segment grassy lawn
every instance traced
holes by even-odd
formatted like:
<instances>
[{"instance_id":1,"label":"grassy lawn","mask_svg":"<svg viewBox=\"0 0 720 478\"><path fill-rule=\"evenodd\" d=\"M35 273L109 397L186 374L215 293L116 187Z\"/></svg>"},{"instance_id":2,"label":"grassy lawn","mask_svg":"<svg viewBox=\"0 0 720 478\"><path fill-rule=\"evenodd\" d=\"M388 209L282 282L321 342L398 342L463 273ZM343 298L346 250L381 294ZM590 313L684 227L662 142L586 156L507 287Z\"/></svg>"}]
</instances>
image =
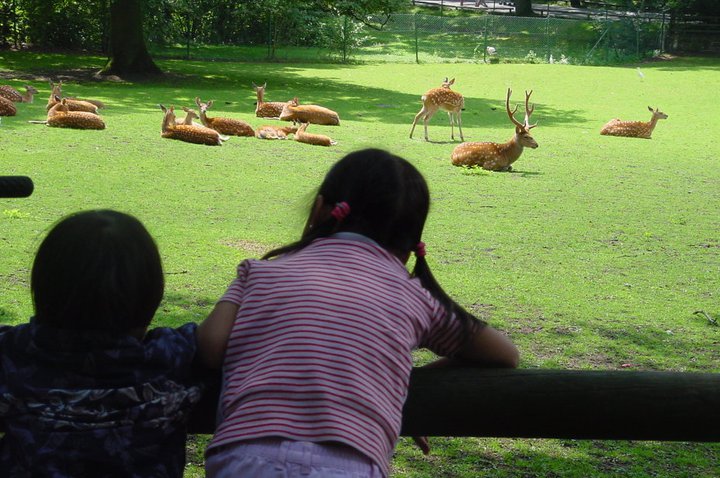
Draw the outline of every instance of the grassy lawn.
<instances>
[{"instance_id":1,"label":"grassy lawn","mask_svg":"<svg viewBox=\"0 0 720 478\"><path fill-rule=\"evenodd\" d=\"M36 192L28 199L0 199L0 323L23 323L32 313L28 279L34 252L48 227L68 212L91 208L114 208L139 216L158 241L167 274L167 289L155 323L170 326L203 319L234 273L236 262L298 237L313 190L331 164L345 154L362 147L384 147L412 161L428 179L434 201L424 238L433 270L445 289L475 313L509 334L522 351L522 367L720 372L720 330L695 311L720 317L720 168L717 162L720 150L709 127L718 116L715 95L720 86L720 60L691 58L610 68L565 65L403 64L365 65L159 62L168 77L146 83L87 81L87 71L101 67L103 58L4 52L0 54L1 84L33 84L42 92L34 104L19 104L17 117L2 118L0 125L0 175L29 175L35 181ZM719 477L720 447L716 444L433 438L433 455L425 457L403 438L392 466L397 477ZM302 102L322 104L341 113L340 127L311 126L312 132L330 135L339 145L328 149L293 142L234 138L220 147L199 146L160 138L161 112L157 105L193 106L194 96L216 101L210 113L244 119L256 126L273 122L254 118L252 82L268 82L267 100L285 100L299 95ZM526 150L510 174L455 168L449 163L452 143L446 115L439 113L429 124L430 143L423 142L421 124L413 141L407 136L425 90L438 86L444 76L456 77L455 89L465 94L464 131L467 141L506 141L513 133L503 105L506 88L514 89L513 100L522 102L524 89L534 89L537 150ZM66 95L104 100L105 131L74 131L29 124L27 120L44 118L49 79L65 76ZM610 119L649 120L648 106L658 107L670 117L660 122L651 140L599 136L600 127ZM187 476L201 476L204 437L193 437ZM427 353L417 353L418 364L430 359Z\"/></svg>"}]
</instances>

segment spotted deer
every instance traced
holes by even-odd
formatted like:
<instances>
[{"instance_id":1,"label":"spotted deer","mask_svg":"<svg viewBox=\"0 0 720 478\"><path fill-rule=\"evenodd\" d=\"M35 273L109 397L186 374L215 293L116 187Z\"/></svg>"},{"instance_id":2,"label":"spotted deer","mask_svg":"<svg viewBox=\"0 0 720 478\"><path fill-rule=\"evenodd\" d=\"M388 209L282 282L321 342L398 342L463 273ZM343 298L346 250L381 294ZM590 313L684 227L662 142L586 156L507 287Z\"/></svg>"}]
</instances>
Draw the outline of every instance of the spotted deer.
<instances>
[{"instance_id":1,"label":"spotted deer","mask_svg":"<svg viewBox=\"0 0 720 478\"><path fill-rule=\"evenodd\" d=\"M293 100L285 104L281 113L279 119L285 121L291 121L295 123L311 123L321 125L331 125L335 126L340 124L339 116L337 112L321 106L315 105L300 105L296 96Z\"/></svg>"},{"instance_id":2,"label":"spotted deer","mask_svg":"<svg viewBox=\"0 0 720 478\"><path fill-rule=\"evenodd\" d=\"M54 127L81 129L103 130L106 127L104 121L97 115L89 112L79 111L71 111L68 105L68 100L63 98L49 110L46 122L47 126Z\"/></svg>"},{"instance_id":3,"label":"spotted deer","mask_svg":"<svg viewBox=\"0 0 720 478\"><path fill-rule=\"evenodd\" d=\"M200 126L200 125L192 120L197 119L199 119L199 115L196 111L186 107L182 107L183 110L186 114L185 118L181 124L186 125L195 125Z\"/></svg>"},{"instance_id":4,"label":"spotted deer","mask_svg":"<svg viewBox=\"0 0 720 478\"><path fill-rule=\"evenodd\" d=\"M294 138L296 141L307 144L323 146L330 146L338 143L329 137L325 135L307 133L306 130L309 124L310 123L302 123L295 133Z\"/></svg>"},{"instance_id":5,"label":"spotted deer","mask_svg":"<svg viewBox=\"0 0 720 478\"><path fill-rule=\"evenodd\" d=\"M197 125L177 124L176 117L173 106L166 108L161 103L160 107L164 114L161 130L161 137L171 139L176 139L182 141L196 144L215 145L221 145L227 138L220 135L216 130Z\"/></svg>"},{"instance_id":6,"label":"spotted deer","mask_svg":"<svg viewBox=\"0 0 720 478\"><path fill-rule=\"evenodd\" d=\"M30 85L25 85L26 93L23 94L11 86L9 85L2 85L0 88L0 97L3 97L13 102L33 103L34 99L34 95L38 93L37 89Z\"/></svg>"},{"instance_id":7,"label":"spotted deer","mask_svg":"<svg viewBox=\"0 0 720 478\"><path fill-rule=\"evenodd\" d=\"M105 105L102 101L90 99L81 99L74 97L68 97L70 107L73 108L73 101L83 102L77 107L77 111L87 111L92 112L87 106L82 103L89 103L96 106L99 109L105 108ZM50 81L51 93L51 99L56 95L62 98L62 80L57 83Z\"/></svg>"},{"instance_id":8,"label":"spotted deer","mask_svg":"<svg viewBox=\"0 0 720 478\"><path fill-rule=\"evenodd\" d=\"M446 77L443 81L442 86L438 88L434 88L426 92L421 98L423 105L419 113L415 116L409 137L412 138L415 127L419 119L422 118L424 124L425 140L429 142L427 129L428 123L437 111L441 109L448 112L451 128L451 139L454 140L454 125L457 121L461 141L464 141L462 130L461 111L464 110L464 99L463 95L449 88L454 84L455 79L450 80Z\"/></svg>"},{"instance_id":9,"label":"spotted deer","mask_svg":"<svg viewBox=\"0 0 720 478\"><path fill-rule=\"evenodd\" d=\"M608 122L602 129L600 134L605 135L627 137L634 137L646 139L650 139L653 131L659 119L667 119L668 115L662 112L658 108L654 109L648 105L648 109L652 114L650 122L630 121L622 121L619 119L614 119Z\"/></svg>"},{"instance_id":10,"label":"spotted deer","mask_svg":"<svg viewBox=\"0 0 720 478\"><path fill-rule=\"evenodd\" d=\"M297 132L298 128L293 126L281 127L265 125L255 130L255 137L259 139L266 139L270 140L277 139L287 139L287 134L292 134Z\"/></svg>"},{"instance_id":11,"label":"spotted deer","mask_svg":"<svg viewBox=\"0 0 720 478\"><path fill-rule=\"evenodd\" d=\"M76 111L87 112L95 114L98 114L98 107L90 102L66 98L66 105L70 111ZM51 83L52 89L46 108L49 111L61 101L62 95L61 86L62 82L56 83Z\"/></svg>"},{"instance_id":12,"label":"spotted deer","mask_svg":"<svg viewBox=\"0 0 720 478\"><path fill-rule=\"evenodd\" d=\"M4 97L0 97L0 116L15 116L17 113L17 109L12 101Z\"/></svg>"},{"instance_id":13,"label":"spotted deer","mask_svg":"<svg viewBox=\"0 0 720 478\"><path fill-rule=\"evenodd\" d=\"M213 105L213 101L211 100L204 104L199 97L195 97L195 102L198 106L202 123L205 127L213 129L224 135L245 136L254 136L254 130L248 123L242 120L220 117L216 117L212 118L207 116L206 111Z\"/></svg>"},{"instance_id":14,"label":"spotted deer","mask_svg":"<svg viewBox=\"0 0 720 478\"><path fill-rule=\"evenodd\" d=\"M525 93L525 113L524 124L517 121L514 116L518 106L511 111L510 106L511 89L508 89L506 99L506 111L509 118L515 126L515 134L507 143L481 142L469 142L458 145L453 151L451 157L452 164L459 166L479 166L486 170L497 171L512 171L512 165L522 154L524 147L535 149L538 145L534 138L528 132L538 124L529 124L530 117L534 110L534 105L529 105L529 101L532 91Z\"/></svg>"},{"instance_id":15,"label":"spotted deer","mask_svg":"<svg viewBox=\"0 0 720 478\"><path fill-rule=\"evenodd\" d=\"M252 85L256 92L257 96L256 109L255 111L256 117L279 118L285 104L290 102L264 102L264 95L267 83L265 83L261 86L256 85L253 81Z\"/></svg>"}]
</instances>

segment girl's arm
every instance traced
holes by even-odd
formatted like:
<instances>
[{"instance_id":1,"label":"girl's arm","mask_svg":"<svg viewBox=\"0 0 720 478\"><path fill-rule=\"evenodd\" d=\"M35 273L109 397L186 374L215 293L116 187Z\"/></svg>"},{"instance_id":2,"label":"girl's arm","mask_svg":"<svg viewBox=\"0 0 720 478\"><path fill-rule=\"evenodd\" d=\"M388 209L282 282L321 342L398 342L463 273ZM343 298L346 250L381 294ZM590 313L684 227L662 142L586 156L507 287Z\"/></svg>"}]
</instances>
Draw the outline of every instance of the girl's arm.
<instances>
[{"instance_id":1,"label":"girl's arm","mask_svg":"<svg viewBox=\"0 0 720 478\"><path fill-rule=\"evenodd\" d=\"M206 366L212 368L221 368L223 362L227 344L239 306L231 302L221 301L216 304L213 310L209 315L199 326L197 330L198 352L201 359Z\"/></svg>"},{"instance_id":2,"label":"girl's arm","mask_svg":"<svg viewBox=\"0 0 720 478\"><path fill-rule=\"evenodd\" d=\"M459 358L492 367L517 368L519 361L519 352L517 348L505 335L489 326L475 327L465 346L459 354Z\"/></svg>"}]
</instances>

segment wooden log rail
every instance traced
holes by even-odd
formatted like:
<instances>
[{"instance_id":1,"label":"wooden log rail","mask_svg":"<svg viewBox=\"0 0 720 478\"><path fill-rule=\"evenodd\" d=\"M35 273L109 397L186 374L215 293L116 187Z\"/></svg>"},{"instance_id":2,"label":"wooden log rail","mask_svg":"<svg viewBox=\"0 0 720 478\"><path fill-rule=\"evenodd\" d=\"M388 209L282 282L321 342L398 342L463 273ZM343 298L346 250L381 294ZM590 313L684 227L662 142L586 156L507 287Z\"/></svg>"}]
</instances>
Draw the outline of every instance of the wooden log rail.
<instances>
[{"instance_id":1,"label":"wooden log rail","mask_svg":"<svg viewBox=\"0 0 720 478\"><path fill-rule=\"evenodd\" d=\"M504 370L468 368L413 369L408 397L404 410L402 436L451 436L631 440L720 442L720 373L704 373L607 371L582 371L531 369ZM206 395L192 418L190 433L213 433L218 387Z\"/></svg>"}]
</instances>

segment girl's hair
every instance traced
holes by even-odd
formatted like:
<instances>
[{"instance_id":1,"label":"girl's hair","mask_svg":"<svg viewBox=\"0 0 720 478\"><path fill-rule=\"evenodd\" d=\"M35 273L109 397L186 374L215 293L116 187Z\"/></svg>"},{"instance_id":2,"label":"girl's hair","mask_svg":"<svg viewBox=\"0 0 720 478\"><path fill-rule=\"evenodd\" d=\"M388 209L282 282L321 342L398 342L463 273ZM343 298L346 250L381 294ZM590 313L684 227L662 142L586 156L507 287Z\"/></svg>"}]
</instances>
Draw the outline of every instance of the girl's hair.
<instances>
[{"instance_id":1,"label":"girl's hair","mask_svg":"<svg viewBox=\"0 0 720 478\"><path fill-rule=\"evenodd\" d=\"M317 193L328 207L344 202L349 205L350 211L347 216L341 215L339 220L334 214L324 214L320 223L311 224L314 206L311 206L309 218L302 236L298 241L268 252L262 259L267 259L303 248L317 238L326 237L337 232L355 232L371 238L388 251L401 255L412 253L419 247L430 204L429 190L426 181L417 169L405 159L380 149L365 149L348 154L334 165L327 174ZM454 313L467 325L476 319L448 296L435 279L424 256L418 253L412 275L420 279L421 283L435 298L441 302L450 314Z\"/></svg>"},{"instance_id":2,"label":"girl's hair","mask_svg":"<svg viewBox=\"0 0 720 478\"><path fill-rule=\"evenodd\" d=\"M161 261L156 244L141 222L129 215L111 210L94 210L72 214L60 220L51 230L38 249L32 269L31 288L37 321L63 329L102 330L125 332L149 325L163 296L164 279Z\"/></svg>"}]
</instances>

